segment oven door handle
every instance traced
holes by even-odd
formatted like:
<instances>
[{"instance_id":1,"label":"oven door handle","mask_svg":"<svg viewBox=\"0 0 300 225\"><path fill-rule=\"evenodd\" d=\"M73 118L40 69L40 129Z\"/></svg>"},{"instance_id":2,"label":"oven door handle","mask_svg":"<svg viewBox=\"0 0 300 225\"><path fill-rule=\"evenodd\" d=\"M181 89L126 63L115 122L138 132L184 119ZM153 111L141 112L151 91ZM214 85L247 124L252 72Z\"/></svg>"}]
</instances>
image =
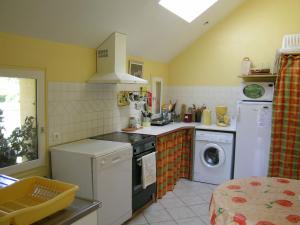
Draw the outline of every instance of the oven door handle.
<instances>
[{"instance_id":1,"label":"oven door handle","mask_svg":"<svg viewBox=\"0 0 300 225\"><path fill-rule=\"evenodd\" d=\"M139 158L135 161L140 162L141 161L143 156ZM157 152L155 152L156 157L157 156ZM151 154L150 152L149 154ZM148 154L147 153L147 155L148 155Z\"/></svg>"},{"instance_id":2,"label":"oven door handle","mask_svg":"<svg viewBox=\"0 0 300 225\"><path fill-rule=\"evenodd\" d=\"M136 160L137 164L137 165L141 167L142 165L142 157L144 156L141 157ZM155 156L157 156L157 152L155 152ZM151 154L150 152L149 154ZM148 154L147 153L147 155L148 155Z\"/></svg>"}]
</instances>

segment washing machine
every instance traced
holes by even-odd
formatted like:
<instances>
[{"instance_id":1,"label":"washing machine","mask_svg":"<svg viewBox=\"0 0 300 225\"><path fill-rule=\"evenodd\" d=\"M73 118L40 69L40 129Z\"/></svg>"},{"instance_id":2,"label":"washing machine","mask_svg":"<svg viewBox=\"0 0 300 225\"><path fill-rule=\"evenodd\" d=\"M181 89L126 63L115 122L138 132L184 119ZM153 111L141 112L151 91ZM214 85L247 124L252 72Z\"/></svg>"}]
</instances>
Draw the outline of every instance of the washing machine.
<instances>
[{"instance_id":1,"label":"washing machine","mask_svg":"<svg viewBox=\"0 0 300 225\"><path fill-rule=\"evenodd\" d=\"M234 134L222 132L210 131L197 130L195 137L194 162L193 167L193 180L196 181L214 184L220 184L232 178L233 161L234 141Z\"/></svg>"}]
</instances>

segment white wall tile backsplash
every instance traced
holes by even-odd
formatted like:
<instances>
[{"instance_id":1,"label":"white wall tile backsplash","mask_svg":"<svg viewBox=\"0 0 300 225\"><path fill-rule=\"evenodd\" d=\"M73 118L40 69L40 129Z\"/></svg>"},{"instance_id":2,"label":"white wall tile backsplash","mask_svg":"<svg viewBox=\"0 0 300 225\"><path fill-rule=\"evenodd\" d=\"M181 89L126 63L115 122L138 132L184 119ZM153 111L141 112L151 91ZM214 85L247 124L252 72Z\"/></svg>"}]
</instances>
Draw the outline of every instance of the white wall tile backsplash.
<instances>
[{"instance_id":1,"label":"white wall tile backsplash","mask_svg":"<svg viewBox=\"0 0 300 225\"><path fill-rule=\"evenodd\" d=\"M127 106L123 107L117 107L117 92L121 90L138 90L138 85L121 85L99 84L77 83L71 83L49 82L48 85L48 126L49 146L72 141L119 130L128 126L128 121L130 114L130 107Z\"/></svg>"},{"instance_id":2,"label":"white wall tile backsplash","mask_svg":"<svg viewBox=\"0 0 300 225\"><path fill-rule=\"evenodd\" d=\"M127 106L121 107L117 107L117 92L123 90L139 90L139 85L121 85L99 84L76 83L48 82L48 138L49 146L73 141L89 137L119 130L128 126L128 120L130 115L132 115L132 107ZM216 105L228 105L230 116L235 116L236 112L236 105L239 95L239 87L235 86L231 87L209 86L170 86L165 88L166 102L177 100L177 112L180 113L181 104L185 104L189 107L193 104L200 106L204 104L212 110L213 120L215 120L215 115L214 110Z\"/></svg>"},{"instance_id":3,"label":"white wall tile backsplash","mask_svg":"<svg viewBox=\"0 0 300 225\"><path fill-rule=\"evenodd\" d=\"M239 98L239 86L168 86L166 89L166 102L173 101L177 100L177 105L176 107L177 113L180 113L181 107L182 104L186 104L188 108L194 104L199 107L204 104L212 111L212 118L215 123L215 107L218 105L224 105L228 106L230 116L236 116L236 110L237 102Z\"/></svg>"}]
</instances>

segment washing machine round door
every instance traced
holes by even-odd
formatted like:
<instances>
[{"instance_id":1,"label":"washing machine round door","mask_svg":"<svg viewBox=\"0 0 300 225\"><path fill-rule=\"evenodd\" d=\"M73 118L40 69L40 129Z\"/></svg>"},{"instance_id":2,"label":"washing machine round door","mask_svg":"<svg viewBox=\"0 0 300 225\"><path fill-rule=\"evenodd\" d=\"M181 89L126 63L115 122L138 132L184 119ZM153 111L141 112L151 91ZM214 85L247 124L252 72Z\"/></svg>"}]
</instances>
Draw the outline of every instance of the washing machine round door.
<instances>
[{"instance_id":1,"label":"washing machine round door","mask_svg":"<svg viewBox=\"0 0 300 225\"><path fill-rule=\"evenodd\" d=\"M201 154L201 160L204 165L211 168L216 168L224 164L225 160L225 153L222 147L218 145L213 143L208 143L210 144L205 145L203 150Z\"/></svg>"}]
</instances>

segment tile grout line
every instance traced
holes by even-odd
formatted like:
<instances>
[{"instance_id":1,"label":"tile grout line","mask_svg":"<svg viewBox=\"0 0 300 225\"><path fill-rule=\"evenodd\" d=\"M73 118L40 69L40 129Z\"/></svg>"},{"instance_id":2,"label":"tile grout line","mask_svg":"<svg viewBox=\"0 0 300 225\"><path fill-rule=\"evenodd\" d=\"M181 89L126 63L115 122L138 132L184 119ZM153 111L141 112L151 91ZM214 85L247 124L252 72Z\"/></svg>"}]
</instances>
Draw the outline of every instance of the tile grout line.
<instances>
[{"instance_id":1,"label":"tile grout line","mask_svg":"<svg viewBox=\"0 0 300 225\"><path fill-rule=\"evenodd\" d=\"M174 197L171 197L165 198L166 200L170 199L175 199L183 204L183 206L173 207L175 208L179 208L184 207L190 210L194 215L195 216L184 218L181 219L185 219L198 218L203 224L208 225L200 215L196 214L192 208L191 207L198 205L209 205L209 201L207 201L205 200L207 199L202 197L202 193L196 192L195 190L191 190L191 192L200 198L200 199L204 201L198 204L191 205L187 205L181 198L181 196L176 194L174 191L176 189L176 185L175 187L172 191L168 191L167 193L169 192L173 193ZM165 207L162 203L158 202L163 200L163 198L160 199L158 199L157 204L158 204L162 207L172 220L165 221L155 222L154 223L173 222L178 225L180 225L168 210L170 208ZM192 187L190 186L188 186L189 182L195 182L193 181L185 181L182 183L183 187L178 189L188 189ZM208 188L209 192L204 194L212 195L211 194L213 193L214 189L214 187L208 184L207 183L207 187L204 188ZM144 218L147 223L147 225L151 225L151 224L146 217L144 212L141 212ZM198 182L196 183L200 183L202 182ZM156 210L154 211L158 211L160 210Z\"/></svg>"}]
</instances>

